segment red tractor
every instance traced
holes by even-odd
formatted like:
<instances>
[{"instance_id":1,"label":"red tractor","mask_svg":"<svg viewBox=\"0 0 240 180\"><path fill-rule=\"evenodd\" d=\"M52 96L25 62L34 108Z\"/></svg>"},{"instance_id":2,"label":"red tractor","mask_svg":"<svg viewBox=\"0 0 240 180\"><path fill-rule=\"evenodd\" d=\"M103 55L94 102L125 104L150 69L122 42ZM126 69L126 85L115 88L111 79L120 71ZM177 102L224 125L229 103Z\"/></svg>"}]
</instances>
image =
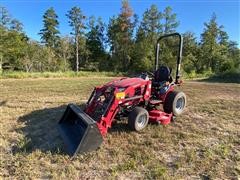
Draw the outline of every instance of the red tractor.
<instances>
[{"instance_id":1,"label":"red tractor","mask_svg":"<svg viewBox=\"0 0 240 180\"><path fill-rule=\"evenodd\" d=\"M160 37L157 42L155 66L154 72L142 73L140 76L131 78L125 77L116 79L102 86L95 87L88 101L84 110L73 104L69 104L63 116L59 122L59 127L60 133L66 145L68 153L72 156L79 152L80 153L91 151L97 149L103 141L103 137L107 134L108 130L112 125L113 119L120 120L128 116L128 124L131 129L137 131L143 130L149 122L163 124L165 125L170 123L173 117L181 115L186 105L186 97L183 92L174 90L175 86L179 86L181 84L180 77L180 68L182 53L182 46L183 42L182 37L179 33L172 33L174 34L165 35ZM158 59L159 59L160 41L171 36L178 37L178 49L176 75L175 81L172 80L170 67L165 66L159 66ZM158 108L162 106L162 110Z\"/></svg>"}]
</instances>

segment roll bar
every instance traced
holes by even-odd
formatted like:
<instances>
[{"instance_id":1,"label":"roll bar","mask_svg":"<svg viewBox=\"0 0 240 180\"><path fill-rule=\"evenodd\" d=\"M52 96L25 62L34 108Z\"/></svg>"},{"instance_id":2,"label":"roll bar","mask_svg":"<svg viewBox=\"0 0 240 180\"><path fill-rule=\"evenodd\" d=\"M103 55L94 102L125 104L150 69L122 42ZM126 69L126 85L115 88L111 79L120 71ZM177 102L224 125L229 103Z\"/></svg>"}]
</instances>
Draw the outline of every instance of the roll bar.
<instances>
[{"instance_id":1,"label":"roll bar","mask_svg":"<svg viewBox=\"0 0 240 180\"><path fill-rule=\"evenodd\" d=\"M177 36L179 40L178 44L178 48L177 63L176 76L175 83L178 83L178 81L180 77L180 69L182 58L182 51L183 43L183 39L180 33L174 33L165 35L159 37L157 41L156 55L155 62L155 72L158 68L159 64L159 56L160 44L159 42L163 39L174 36Z\"/></svg>"}]
</instances>

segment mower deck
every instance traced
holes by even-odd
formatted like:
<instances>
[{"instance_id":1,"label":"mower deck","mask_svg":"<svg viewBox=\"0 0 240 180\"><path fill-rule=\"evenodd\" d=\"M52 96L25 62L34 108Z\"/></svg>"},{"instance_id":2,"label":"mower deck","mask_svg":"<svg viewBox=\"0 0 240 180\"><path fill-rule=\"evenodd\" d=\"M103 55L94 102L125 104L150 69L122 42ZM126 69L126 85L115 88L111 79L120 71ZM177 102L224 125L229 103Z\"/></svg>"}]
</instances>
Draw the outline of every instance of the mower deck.
<instances>
[{"instance_id":1,"label":"mower deck","mask_svg":"<svg viewBox=\"0 0 240 180\"><path fill-rule=\"evenodd\" d=\"M149 121L153 123L157 123L156 122L160 124L166 125L170 123L173 116L171 112L171 114L166 113L162 111L156 110L152 110L150 111L149 112Z\"/></svg>"}]
</instances>

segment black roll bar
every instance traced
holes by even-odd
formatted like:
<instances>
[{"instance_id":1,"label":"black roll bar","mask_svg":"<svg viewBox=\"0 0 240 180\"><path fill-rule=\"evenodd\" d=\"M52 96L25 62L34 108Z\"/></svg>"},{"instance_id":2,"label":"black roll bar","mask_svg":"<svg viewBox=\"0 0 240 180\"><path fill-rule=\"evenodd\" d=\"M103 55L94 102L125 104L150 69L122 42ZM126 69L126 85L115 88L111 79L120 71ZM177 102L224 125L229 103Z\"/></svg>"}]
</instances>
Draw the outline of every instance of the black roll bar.
<instances>
[{"instance_id":1,"label":"black roll bar","mask_svg":"<svg viewBox=\"0 0 240 180\"><path fill-rule=\"evenodd\" d=\"M178 83L178 81L180 77L180 69L182 58L182 51L183 43L183 39L180 33L174 33L170 34L164 35L158 38L157 43L156 51L155 66L155 72L158 68L159 64L159 56L160 44L159 42L163 39L174 36L177 36L179 40L178 47L177 63L176 76L175 83Z\"/></svg>"}]
</instances>

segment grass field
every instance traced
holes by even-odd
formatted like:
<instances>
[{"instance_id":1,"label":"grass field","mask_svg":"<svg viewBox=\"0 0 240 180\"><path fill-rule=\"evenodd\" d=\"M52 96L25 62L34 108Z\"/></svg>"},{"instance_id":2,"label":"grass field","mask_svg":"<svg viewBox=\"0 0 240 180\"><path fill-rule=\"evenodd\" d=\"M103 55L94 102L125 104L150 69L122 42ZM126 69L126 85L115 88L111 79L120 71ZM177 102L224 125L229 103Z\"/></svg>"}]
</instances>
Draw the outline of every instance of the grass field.
<instances>
[{"instance_id":1,"label":"grass field","mask_svg":"<svg viewBox=\"0 0 240 180\"><path fill-rule=\"evenodd\" d=\"M85 155L78 155L73 161L65 154L62 141L58 133L56 125L69 102L81 104L87 99L93 87L110 80L112 78L83 77L81 78L56 78L20 79L1 79L0 94L0 110L1 114L0 123L0 179L73 179L103 179L107 178L112 179L118 178L123 179L128 178L135 179L238 179L240 172L240 84L209 83L192 81L187 81L182 88L188 97L188 105L185 113L174 122L167 126L155 125L149 125L142 133L131 132L124 121L113 126L99 150Z\"/></svg>"}]
</instances>

